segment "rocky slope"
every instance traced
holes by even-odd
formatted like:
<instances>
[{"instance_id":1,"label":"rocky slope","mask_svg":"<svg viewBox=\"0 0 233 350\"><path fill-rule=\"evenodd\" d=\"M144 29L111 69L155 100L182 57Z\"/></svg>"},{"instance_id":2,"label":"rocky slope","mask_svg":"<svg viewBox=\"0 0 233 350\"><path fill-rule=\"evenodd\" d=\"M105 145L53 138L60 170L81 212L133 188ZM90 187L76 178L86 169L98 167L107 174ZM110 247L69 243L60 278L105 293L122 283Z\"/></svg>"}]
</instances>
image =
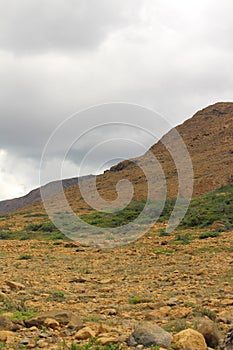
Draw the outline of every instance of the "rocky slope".
<instances>
[{"instance_id":1,"label":"rocky slope","mask_svg":"<svg viewBox=\"0 0 233 350\"><path fill-rule=\"evenodd\" d=\"M193 196L197 196L203 193L209 192L224 185L231 184L233 177L233 149L232 145L233 133L233 103L217 103L198 112L192 117L176 128L183 139L192 160L194 175L194 185ZM117 198L116 187L117 182L122 179L127 179L133 184L134 192L134 199L139 200L147 198L147 183L144 173L136 163L141 159L137 158L132 161L128 160L120 163L104 173L96 177L98 191L104 200L112 200ZM31 219L28 218L28 214L33 214L35 222L41 222L41 217L45 214L43 203L39 201L38 190L29 195L19 199L0 203L0 209L2 213L7 211L19 209L16 215L10 213L6 219L7 223L3 218L0 225L3 228L7 226L11 230L17 230L22 229L29 224ZM167 197L176 197L178 189L178 179L176 167L170 154L162 144L172 136L172 130L160 141L151 148L151 150L141 157L146 163L150 165L151 151L155 155L163 169L166 178L167 186ZM89 212L90 208L83 199L77 184L65 188L65 194L70 205L75 212L81 214ZM90 180L84 178L84 182L87 186L89 193L92 192L93 185ZM72 185L72 181L76 182L75 178L68 183ZM51 202L57 202L55 197ZM10 209L6 206L10 204Z\"/></svg>"},{"instance_id":2,"label":"rocky slope","mask_svg":"<svg viewBox=\"0 0 233 350\"><path fill-rule=\"evenodd\" d=\"M45 240L31 240L35 232L23 228L40 225L41 221L48 221L41 202L37 201L27 207L0 219L0 232L12 235L21 233L21 240L0 240L0 257L1 263L0 286L0 348L5 347L10 350L24 348L28 349L81 350L96 349L113 350L143 348L142 344L158 349L191 349L195 350L220 349L220 340L225 338L223 350L232 349L233 301L232 293L233 283L233 231L221 232L224 228L219 218L209 227L187 227L168 234L164 231L165 223L157 223L142 237L133 243L113 249L106 249L83 247L76 243L63 241L58 236ZM194 170L194 195L198 195L232 182L232 168L233 103L220 103L200 111L192 118L177 128L184 140L192 158ZM135 163L126 160L97 178L99 192L108 199L115 198L115 183L124 176L133 181L136 191L136 198L144 198L146 187L145 179ZM160 141L150 149L160 161L167 177L169 196L175 196L177 179L174 163ZM87 213L88 209L75 185L65 189L67 198L75 210ZM208 195L212 203L217 203L216 210L226 210L212 197L221 198L227 196L227 189L223 188ZM225 201L228 209L232 202L232 191L229 191L229 200Z\"/></svg>"},{"instance_id":3,"label":"rocky slope","mask_svg":"<svg viewBox=\"0 0 233 350\"><path fill-rule=\"evenodd\" d=\"M36 202L41 200L40 188L38 188L31 191L27 194L25 196L13 199L8 200L0 201L0 215L3 215L7 213L15 211L21 208L32 204ZM64 179L62 182L63 188L65 189L76 184L81 181L86 180L91 177L91 175L89 176L85 176L80 178L76 178ZM49 183L42 187L44 189L47 191L48 195L53 195L56 191L56 187L57 181L54 181Z\"/></svg>"},{"instance_id":4,"label":"rocky slope","mask_svg":"<svg viewBox=\"0 0 233 350\"><path fill-rule=\"evenodd\" d=\"M18 349L22 348L67 350L82 349L77 347L71 347L72 343L82 345L95 338L97 342L103 343L104 350L134 348L139 343L150 342L151 345L161 344L156 341L156 327L161 327L170 334L158 332L165 342L161 349L181 349L188 348L199 350L207 350L206 343L213 348L220 349L217 345L233 324L233 299L232 294L233 280L232 263L233 253L232 249L233 239L232 231L215 238L199 239L200 234L205 230L192 230L179 232L180 236L188 235L192 240L185 244L174 236L161 237L159 225L140 240L131 245L113 249L84 248L74 243L33 241L0 241L1 272L0 277L0 340L7 340L7 349ZM198 329L205 334L205 339L190 329ZM206 330L201 327L204 320L211 326ZM136 330L128 343L126 339ZM110 343L114 343L116 347L106 347ZM144 326L138 330L139 324ZM179 334L187 328L187 332Z\"/></svg>"},{"instance_id":5,"label":"rocky slope","mask_svg":"<svg viewBox=\"0 0 233 350\"><path fill-rule=\"evenodd\" d=\"M175 128L182 138L186 146L192 160L194 175L194 188L193 195L197 196L201 194L209 192L222 186L233 182L233 177L233 103L217 103L198 112L191 118L187 120L181 125ZM114 174L118 174L116 178L124 177L131 178L140 197L143 197L146 188L145 183L145 178L135 164L129 161L125 161L113 167L107 172L98 178L99 184L103 189L113 182ZM168 197L176 197L178 180L176 168L174 161L164 145L168 141L173 138L172 131L167 134L156 144L150 149L159 161L165 173L168 187ZM148 157L148 163L150 160L150 156L147 152L144 157Z\"/></svg>"}]
</instances>

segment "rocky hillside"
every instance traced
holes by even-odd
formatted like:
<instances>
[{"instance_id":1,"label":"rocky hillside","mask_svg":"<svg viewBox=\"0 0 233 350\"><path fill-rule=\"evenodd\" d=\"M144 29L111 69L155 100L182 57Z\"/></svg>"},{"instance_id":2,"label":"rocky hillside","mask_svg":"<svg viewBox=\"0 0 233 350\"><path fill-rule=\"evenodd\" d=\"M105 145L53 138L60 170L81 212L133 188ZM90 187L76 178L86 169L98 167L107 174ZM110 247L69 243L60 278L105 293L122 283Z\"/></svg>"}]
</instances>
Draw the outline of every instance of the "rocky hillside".
<instances>
[{"instance_id":1,"label":"rocky hillside","mask_svg":"<svg viewBox=\"0 0 233 350\"><path fill-rule=\"evenodd\" d=\"M27 194L25 196L13 199L8 200L0 201L0 215L3 215L7 213L15 211L21 208L32 204L41 200L40 188L38 188L31 191ZM91 174L90 176L85 176L80 178L76 178L64 179L62 182L64 190L65 189L76 184L81 181L85 180L91 177ZM56 187L57 181L53 181L42 187L47 191L49 195L53 195L56 191Z\"/></svg>"},{"instance_id":2,"label":"rocky hillside","mask_svg":"<svg viewBox=\"0 0 233 350\"><path fill-rule=\"evenodd\" d=\"M176 128L183 140L191 157L194 174L194 185L193 196L197 196L211 191L225 185L231 184L233 180L233 148L232 144L233 134L233 103L224 102L215 104L204 109L198 112L191 118L187 120ZM97 187L100 194L105 200L112 200L117 197L116 188L117 182L122 179L127 179L133 184L134 190L134 199L139 200L147 198L147 183L144 173L137 164L141 159L146 160L146 164L150 164L151 153L147 152L143 157L131 160L127 160L114 166L103 174L97 176ZM163 143L168 142L172 137L173 129L149 150L155 155L163 169L167 183L167 196L173 198L177 196L178 188L178 179L176 166L170 154ZM18 199L0 202L0 212L1 214L19 209L32 204L33 208L27 208L27 211L43 211L43 205L37 201L41 198L38 189L26 196ZM77 185L77 179L64 180L64 185L67 198L73 209L78 212L87 210L88 206L83 200ZM90 193L93 185L89 179L83 178L89 188Z\"/></svg>"},{"instance_id":3,"label":"rocky hillside","mask_svg":"<svg viewBox=\"0 0 233 350\"><path fill-rule=\"evenodd\" d=\"M183 140L191 157L194 173L194 188L193 195L196 196L209 192L222 186L232 183L233 179L233 103L217 103L198 112L191 118L187 120L176 128ZM176 197L178 180L176 167L171 156L163 144L172 139L172 130L162 138L159 142L152 146L151 150L159 161L163 169L166 176L168 188L168 197ZM145 192L145 179L140 170L131 161L125 161L112 168L103 175L99 177L99 182L103 187L107 187L116 173L118 178L123 174L124 176L132 179L139 196L143 198L143 192ZM148 157L148 163L150 160L150 155L146 153L144 157Z\"/></svg>"}]
</instances>

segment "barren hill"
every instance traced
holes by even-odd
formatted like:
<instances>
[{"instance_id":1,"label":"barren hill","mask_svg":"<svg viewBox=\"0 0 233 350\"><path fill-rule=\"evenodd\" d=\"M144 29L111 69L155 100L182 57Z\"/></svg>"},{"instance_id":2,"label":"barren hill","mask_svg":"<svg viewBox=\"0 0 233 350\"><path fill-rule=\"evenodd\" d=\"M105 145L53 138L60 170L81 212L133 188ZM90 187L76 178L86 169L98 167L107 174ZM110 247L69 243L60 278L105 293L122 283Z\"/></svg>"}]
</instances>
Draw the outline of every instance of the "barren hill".
<instances>
[{"instance_id":1,"label":"barren hill","mask_svg":"<svg viewBox=\"0 0 233 350\"><path fill-rule=\"evenodd\" d=\"M40 188L36 188L24 196L17 198L1 201L0 202L0 215L3 215L7 213L15 211L26 206L28 206L32 204L41 200ZM71 186L76 184L80 181L86 180L87 179L91 177L91 174L90 176L86 176L79 178L75 177L77 178L64 179L62 182L63 188L65 189ZM56 187L57 181L54 181L49 183L42 187L48 191L48 194L53 195L56 190Z\"/></svg>"},{"instance_id":2,"label":"barren hill","mask_svg":"<svg viewBox=\"0 0 233 350\"><path fill-rule=\"evenodd\" d=\"M176 128L183 140L191 157L194 175L194 185L193 196L197 196L201 194L209 192L222 186L232 183L233 179L233 103L217 103L198 112L191 118L187 120ZM98 184L103 197L107 192L107 197L110 197L111 190L114 191L116 181L122 178L127 178L131 180L134 185L135 196L139 198L144 198L147 188L145 178L141 170L135 163L137 163L137 158L133 162L129 160L120 163L98 177ZM150 150L155 155L163 169L166 177L168 190L168 197L176 197L177 193L178 178L175 164L170 154L163 143L172 139L172 129L159 142L152 146ZM147 162L150 162L151 154L147 153L143 157L148 158Z\"/></svg>"},{"instance_id":3,"label":"barren hill","mask_svg":"<svg viewBox=\"0 0 233 350\"><path fill-rule=\"evenodd\" d=\"M198 112L191 118L187 120L176 128L183 140L191 157L194 174L194 185L193 196L197 196L201 194L209 192L222 186L232 183L233 179L233 103L224 102L217 103ZM137 164L142 159L146 160L146 163L150 163L151 154L148 151L144 156L131 160L123 161L97 177L97 188L102 197L107 200L112 200L117 197L116 188L117 182L122 179L129 179L134 187L134 199L144 199L147 195L147 183L144 173ZM168 197L176 197L178 186L178 178L175 164L170 154L164 145L169 138L172 137L172 129L159 142L152 146L150 150L155 155L163 169L166 178L168 191ZM40 199L39 188L26 196L18 199L0 202L0 213L4 213L16 210L24 207L28 205L33 205L33 209L28 209L35 211L43 211L43 206L38 202ZM77 183L77 179L64 180L64 184L66 195L70 204L75 211L84 211L89 208L82 199ZM92 185L89 178L83 178L92 193Z\"/></svg>"}]
</instances>

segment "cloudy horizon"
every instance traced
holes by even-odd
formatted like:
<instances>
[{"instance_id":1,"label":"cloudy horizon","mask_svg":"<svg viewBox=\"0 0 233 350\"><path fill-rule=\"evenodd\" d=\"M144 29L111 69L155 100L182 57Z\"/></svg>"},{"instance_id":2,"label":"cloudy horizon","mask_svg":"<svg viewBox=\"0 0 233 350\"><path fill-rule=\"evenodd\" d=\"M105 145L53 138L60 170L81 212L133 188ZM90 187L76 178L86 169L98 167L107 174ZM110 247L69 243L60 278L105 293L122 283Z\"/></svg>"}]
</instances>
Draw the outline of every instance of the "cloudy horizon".
<instances>
[{"instance_id":1,"label":"cloudy horizon","mask_svg":"<svg viewBox=\"0 0 233 350\"><path fill-rule=\"evenodd\" d=\"M231 35L233 30L233 1L199 0L191 3L183 0L174 2L166 0L101 0L97 2L93 0L20 0L0 0L0 111L1 115L0 144L0 200L18 197L39 186L39 170L42 153L45 145L51 134L59 124L78 111L97 105L118 102L140 105L158 112L168 120L171 127L179 124L193 115L196 111L216 102L232 100L233 74L231 68L233 53L233 47ZM64 173L66 177L75 177L80 170L80 162L90 146L100 142L102 135L101 131L92 135L82 143L82 149L74 150L67 161ZM112 159L118 159L115 153L116 147L113 143L104 153L104 157L93 157L83 174L101 171L113 164ZM147 147L157 142L134 129L129 129L126 134L134 142L141 142L143 138ZM120 159L136 156L142 152L139 147L122 147L119 155ZM122 129L109 130L109 138L114 138L116 133L125 134ZM48 173L48 181L56 179L56 173ZM127 121L134 123L136 116L128 114ZM62 157L62 153L57 143L56 158ZM85 129L85 121L76 127L81 130ZM162 136L163 126L159 126L158 138ZM64 138L64 142L70 138L68 133ZM54 162L54 153L48 161ZM110 162L103 162L108 155Z\"/></svg>"}]
</instances>

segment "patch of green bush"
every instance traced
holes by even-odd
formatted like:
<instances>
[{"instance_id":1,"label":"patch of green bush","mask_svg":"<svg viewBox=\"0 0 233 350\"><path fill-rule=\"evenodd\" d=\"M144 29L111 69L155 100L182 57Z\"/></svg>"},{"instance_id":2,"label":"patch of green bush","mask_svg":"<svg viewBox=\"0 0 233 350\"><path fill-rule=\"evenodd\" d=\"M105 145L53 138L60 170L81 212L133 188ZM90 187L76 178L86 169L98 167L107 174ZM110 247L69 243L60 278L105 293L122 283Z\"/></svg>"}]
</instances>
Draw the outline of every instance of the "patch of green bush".
<instances>
[{"instance_id":1,"label":"patch of green bush","mask_svg":"<svg viewBox=\"0 0 233 350\"><path fill-rule=\"evenodd\" d=\"M215 231L210 231L208 232L204 232L200 234L198 238L201 239L214 238L220 236L220 233Z\"/></svg>"}]
</instances>

